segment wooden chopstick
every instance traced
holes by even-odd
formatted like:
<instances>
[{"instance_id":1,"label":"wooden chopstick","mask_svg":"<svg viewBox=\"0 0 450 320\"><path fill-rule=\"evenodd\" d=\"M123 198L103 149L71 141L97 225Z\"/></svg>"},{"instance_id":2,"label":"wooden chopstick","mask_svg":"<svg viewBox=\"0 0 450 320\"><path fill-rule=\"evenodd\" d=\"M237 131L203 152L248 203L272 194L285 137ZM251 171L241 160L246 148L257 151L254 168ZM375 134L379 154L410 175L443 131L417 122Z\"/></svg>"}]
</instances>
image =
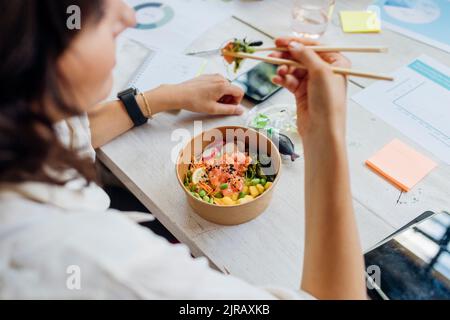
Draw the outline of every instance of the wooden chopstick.
<instances>
[{"instance_id":1,"label":"wooden chopstick","mask_svg":"<svg viewBox=\"0 0 450 320\"><path fill-rule=\"evenodd\" d=\"M384 53L388 52L388 48L380 46L368 47L361 47L339 46L305 46L317 52L350 52L373 53ZM254 48L255 52L270 51L276 51L285 52L289 50L288 48L284 47L270 47L268 48Z\"/></svg>"},{"instance_id":2,"label":"wooden chopstick","mask_svg":"<svg viewBox=\"0 0 450 320\"><path fill-rule=\"evenodd\" d=\"M239 52L234 52L223 50L221 55L228 56L237 58L258 60L272 64L279 65L284 65L293 66L299 68L305 69L305 67L296 61L284 59L268 57L263 57L245 53ZM381 80L393 81L394 79L393 77L386 75L382 75L363 71L359 71L345 68L331 67L332 71L337 74L366 78Z\"/></svg>"}]
</instances>

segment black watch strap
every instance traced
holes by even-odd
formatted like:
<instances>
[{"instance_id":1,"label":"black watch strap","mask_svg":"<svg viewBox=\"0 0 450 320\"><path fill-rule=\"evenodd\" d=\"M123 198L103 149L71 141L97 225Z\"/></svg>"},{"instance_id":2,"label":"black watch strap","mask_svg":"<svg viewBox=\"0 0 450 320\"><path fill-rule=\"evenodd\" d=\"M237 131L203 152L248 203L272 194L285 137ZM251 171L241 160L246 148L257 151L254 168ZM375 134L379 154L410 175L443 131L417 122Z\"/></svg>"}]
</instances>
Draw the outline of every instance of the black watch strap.
<instances>
[{"instance_id":1,"label":"black watch strap","mask_svg":"<svg viewBox=\"0 0 450 320\"><path fill-rule=\"evenodd\" d=\"M141 110L136 100L137 90L134 88L130 88L123 91L118 94L118 98L122 101L129 116L133 122L136 127L147 123L148 119L144 115Z\"/></svg>"}]
</instances>

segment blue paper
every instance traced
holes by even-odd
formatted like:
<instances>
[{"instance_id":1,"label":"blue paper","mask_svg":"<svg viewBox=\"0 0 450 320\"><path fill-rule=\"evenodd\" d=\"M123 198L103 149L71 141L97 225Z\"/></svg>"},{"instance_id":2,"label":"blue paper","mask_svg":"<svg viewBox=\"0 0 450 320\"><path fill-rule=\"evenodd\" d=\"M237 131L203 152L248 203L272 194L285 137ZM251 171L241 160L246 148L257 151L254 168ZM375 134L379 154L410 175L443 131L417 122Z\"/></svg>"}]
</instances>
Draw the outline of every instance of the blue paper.
<instances>
[{"instance_id":1,"label":"blue paper","mask_svg":"<svg viewBox=\"0 0 450 320\"><path fill-rule=\"evenodd\" d=\"M444 50L450 53L450 1L446 0L376 0L373 4L380 9L379 13L384 26L395 31Z\"/></svg>"}]
</instances>

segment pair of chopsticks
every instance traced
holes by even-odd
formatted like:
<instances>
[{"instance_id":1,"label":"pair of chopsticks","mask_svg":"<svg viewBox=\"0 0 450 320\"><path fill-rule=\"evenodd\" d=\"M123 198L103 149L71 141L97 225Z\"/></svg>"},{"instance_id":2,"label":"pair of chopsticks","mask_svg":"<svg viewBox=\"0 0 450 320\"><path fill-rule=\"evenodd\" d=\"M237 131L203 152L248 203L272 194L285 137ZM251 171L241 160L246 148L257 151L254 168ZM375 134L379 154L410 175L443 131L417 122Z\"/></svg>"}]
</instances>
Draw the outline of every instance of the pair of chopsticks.
<instances>
[{"instance_id":1,"label":"pair of chopsticks","mask_svg":"<svg viewBox=\"0 0 450 320\"><path fill-rule=\"evenodd\" d=\"M303 65L295 61L291 60L277 58L256 56L257 55L239 52L233 52L226 50L222 50L221 55L244 59L250 59L257 60L276 65L286 65L295 67L305 69ZM387 52L387 48L383 47L345 47L315 46L306 46L317 52L357 52L378 53ZM393 77L386 75L377 74L369 72L355 70L346 68L332 67L332 71L337 74L373 79L381 80L394 81ZM288 48L284 48L255 48L255 52L270 51L282 51L280 52L288 51Z\"/></svg>"},{"instance_id":2,"label":"pair of chopsticks","mask_svg":"<svg viewBox=\"0 0 450 320\"><path fill-rule=\"evenodd\" d=\"M316 52L349 52L372 53L384 53L388 52L388 48L381 46L369 46L371 47L359 46L352 47L348 46L323 46L317 45L319 46L306 46L304 47L309 48ZM255 52L272 51L286 52L290 49L283 47L278 47L260 48L257 47L253 48Z\"/></svg>"},{"instance_id":3,"label":"pair of chopsticks","mask_svg":"<svg viewBox=\"0 0 450 320\"><path fill-rule=\"evenodd\" d=\"M384 53L389 50L385 47L380 46L370 47L358 46L354 47L340 46L331 47L333 46L305 46L317 52L354 52L377 53ZM219 49L206 50L202 51L196 51L187 53L187 55L194 56L203 56L216 55L220 55L223 49L219 47ZM288 48L276 47L262 48L254 47L255 52L270 51L288 51Z\"/></svg>"}]
</instances>

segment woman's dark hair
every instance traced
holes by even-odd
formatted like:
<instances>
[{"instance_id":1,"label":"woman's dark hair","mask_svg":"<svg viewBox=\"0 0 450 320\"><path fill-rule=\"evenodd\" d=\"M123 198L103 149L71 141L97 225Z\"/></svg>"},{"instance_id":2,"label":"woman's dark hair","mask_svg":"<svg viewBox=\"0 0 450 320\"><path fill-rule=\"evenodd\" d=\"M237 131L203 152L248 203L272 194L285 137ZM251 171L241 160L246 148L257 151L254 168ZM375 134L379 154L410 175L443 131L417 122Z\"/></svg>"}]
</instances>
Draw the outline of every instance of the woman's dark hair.
<instances>
[{"instance_id":1,"label":"woman's dark hair","mask_svg":"<svg viewBox=\"0 0 450 320\"><path fill-rule=\"evenodd\" d=\"M61 172L68 169L74 169L89 182L95 180L95 171L91 162L85 159L79 159L74 151L66 149L59 141L52 122L46 111L46 104L51 103L66 115L77 115L79 108L67 102L67 92L63 92L64 79L57 69L57 61L80 31L66 26L71 13L67 9L73 5L79 6L81 13L81 30L85 27L87 22L94 23L101 19L103 12L102 0L14 0L0 2L0 168L0 183L14 183L32 181L60 184L65 182L55 176L54 172Z\"/></svg>"}]
</instances>

